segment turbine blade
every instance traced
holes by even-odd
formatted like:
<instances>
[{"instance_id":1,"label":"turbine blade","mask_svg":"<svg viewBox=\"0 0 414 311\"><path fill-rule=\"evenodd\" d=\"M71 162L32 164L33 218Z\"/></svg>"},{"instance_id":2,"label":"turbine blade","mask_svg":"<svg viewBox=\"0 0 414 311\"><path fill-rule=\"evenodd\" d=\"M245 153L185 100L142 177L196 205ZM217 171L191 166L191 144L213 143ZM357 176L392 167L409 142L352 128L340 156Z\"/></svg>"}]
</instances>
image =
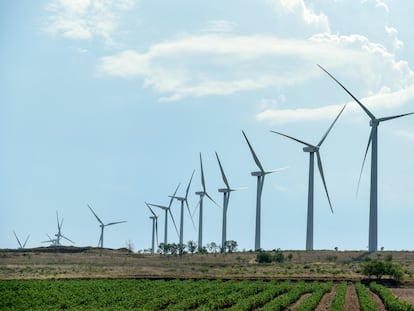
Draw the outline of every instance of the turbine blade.
<instances>
[{"instance_id":1,"label":"turbine blade","mask_svg":"<svg viewBox=\"0 0 414 311\"><path fill-rule=\"evenodd\" d=\"M56 216L57 222L58 230L60 233L61 227L61 226L59 222L58 211L56 211Z\"/></svg>"},{"instance_id":2,"label":"turbine blade","mask_svg":"<svg viewBox=\"0 0 414 311\"><path fill-rule=\"evenodd\" d=\"M381 118L378 119L379 122L386 121L402 117L414 114L414 112L410 113L407 113L393 116Z\"/></svg>"},{"instance_id":3,"label":"turbine blade","mask_svg":"<svg viewBox=\"0 0 414 311\"><path fill-rule=\"evenodd\" d=\"M13 232L15 237L21 249L22 248L23 248L21 243L14 230Z\"/></svg>"},{"instance_id":4,"label":"turbine blade","mask_svg":"<svg viewBox=\"0 0 414 311\"><path fill-rule=\"evenodd\" d=\"M202 157L200 152L200 162L201 178L201 182L203 190L204 193L206 191L205 180L203 168Z\"/></svg>"},{"instance_id":5,"label":"turbine blade","mask_svg":"<svg viewBox=\"0 0 414 311\"><path fill-rule=\"evenodd\" d=\"M190 188L191 184L195 171L196 170L193 170L189 183L187 187L185 196L185 200L187 200L188 195Z\"/></svg>"},{"instance_id":6,"label":"turbine blade","mask_svg":"<svg viewBox=\"0 0 414 311\"><path fill-rule=\"evenodd\" d=\"M171 209L168 209L170 215L174 225L178 238L179 236L179 234L175 220L171 211Z\"/></svg>"},{"instance_id":7,"label":"turbine blade","mask_svg":"<svg viewBox=\"0 0 414 311\"><path fill-rule=\"evenodd\" d=\"M192 216L191 213L188 202L186 199L185 201L189 215L190 215L190 218L194 228L195 231L196 229L196 227Z\"/></svg>"},{"instance_id":8,"label":"turbine blade","mask_svg":"<svg viewBox=\"0 0 414 311\"><path fill-rule=\"evenodd\" d=\"M323 170L322 163L319 151L317 153L316 151L318 166L319 170L322 181L324 186L325 192L326 193L330 208L332 213L333 213L333 210L331 202L328 191L325 179Z\"/></svg>"},{"instance_id":9,"label":"turbine blade","mask_svg":"<svg viewBox=\"0 0 414 311\"><path fill-rule=\"evenodd\" d=\"M223 181L225 184L228 190L229 188L230 190L230 187L227 179L225 174L221 163L218 155L217 152L215 152L217 160L218 160L219 165Z\"/></svg>"},{"instance_id":10,"label":"turbine blade","mask_svg":"<svg viewBox=\"0 0 414 311\"><path fill-rule=\"evenodd\" d=\"M180 186L180 183L179 183L173 195L174 196L171 196L170 202L168 208L169 210L171 206L175 196L176 196L176 194Z\"/></svg>"},{"instance_id":11,"label":"turbine blade","mask_svg":"<svg viewBox=\"0 0 414 311\"><path fill-rule=\"evenodd\" d=\"M29 239L30 235L28 235L23 245L23 247L24 249Z\"/></svg>"},{"instance_id":12,"label":"turbine blade","mask_svg":"<svg viewBox=\"0 0 414 311\"><path fill-rule=\"evenodd\" d=\"M256 164L259 168L261 172L265 172L264 171L263 167L258 158L247 137L244 131L242 131L243 134L248 145L254 160Z\"/></svg>"},{"instance_id":13,"label":"turbine blade","mask_svg":"<svg viewBox=\"0 0 414 311\"><path fill-rule=\"evenodd\" d=\"M308 143L291 136L275 131L271 130L270 132L286 137L293 140L310 147L312 148L316 147L313 145Z\"/></svg>"},{"instance_id":14,"label":"turbine blade","mask_svg":"<svg viewBox=\"0 0 414 311\"><path fill-rule=\"evenodd\" d=\"M373 134L373 130L371 130L371 131L368 142L364 156L359 177L358 182L356 196L358 196L359 188L362 175L363 170L367 155L372 139Z\"/></svg>"},{"instance_id":15,"label":"turbine blade","mask_svg":"<svg viewBox=\"0 0 414 311\"><path fill-rule=\"evenodd\" d=\"M337 79L321 66L318 64L319 67L326 73L335 81L351 96L360 106L371 119L374 120L376 119L374 115L355 97L351 92L346 89L344 85L340 83Z\"/></svg>"},{"instance_id":16,"label":"turbine blade","mask_svg":"<svg viewBox=\"0 0 414 311\"><path fill-rule=\"evenodd\" d=\"M160 205L150 203L146 203L151 206L160 208L164 210L168 209L168 207Z\"/></svg>"},{"instance_id":17,"label":"turbine blade","mask_svg":"<svg viewBox=\"0 0 414 311\"><path fill-rule=\"evenodd\" d=\"M200 205L202 198L201 200L201 196L192 214L192 216L193 218L197 210Z\"/></svg>"},{"instance_id":18,"label":"turbine blade","mask_svg":"<svg viewBox=\"0 0 414 311\"><path fill-rule=\"evenodd\" d=\"M94 215L98 221L101 225L104 225L100 218L99 218L89 204L87 204L88 207Z\"/></svg>"},{"instance_id":19,"label":"turbine blade","mask_svg":"<svg viewBox=\"0 0 414 311\"><path fill-rule=\"evenodd\" d=\"M275 169L264 172L266 174L268 174L276 172L285 170L289 168L290 167L281 167L283 168Z\"/></svg>"},{"instance_id":20,"label":"turbine blade","mask_svg":"<svg viewBox=\"0 0 414 311\"><path fill-rule=\"evenodd\" d=\"M145 203L153 215L155 218L156 216L156 214L155 213L147 202L145 202Z\"/></svg>"},{"instance_id":21,"label":"turbine blade","mask_svg":"<svg viewBox=\"0 0 414 311\"><path fill-rule=\"evenodd\" d=\"M205 194L210 200L211 201L217 206L220 208L222 207L216 202L215 201L209 194L205 192Z\"/></svg>"},{"instance_id":22,"label":"turbine blade","mask_svg":"<svg viewBox=\"0 0 414 311\"><path fill-rule=\"evenodd\" d=\"M74 244L75 244L75 242L64 236L62 234L61 237Z\"/></svg>"},{"instance_id":23,"label":"turbine blade","mask_svg":"<svg viewBox=\"0 0 414 311\"><path fill-rule=\"evenodd\" d=\"M326 138L336 122L344 110L346 106L346 103L342 108L337 116L333 122L330 126L325 134L322 138L320 142L319 142L317 146L320 147Z\"/></svg>"},{"instance_id":24,"label":"turbine blade","mask_svg":"<svg viewBox=\"0 0 414 311\"><path fill-rule=\"evenodd\" d=\"M234 191L245 190L249 188L247 187L238 187L236 188L232 188L229 190Z\"/></svg>"},{"instance_id":25,"label":"turbine blade","mask_svg":"<svg viewBox=\"0 0 414 311\"><path fill-rule=\"evenodd\" d=\"M112 222L105 225L106 226L108 226L122 223L126 223L128 221L121 221L117 222Z\"/></svg>"}]
</instances>

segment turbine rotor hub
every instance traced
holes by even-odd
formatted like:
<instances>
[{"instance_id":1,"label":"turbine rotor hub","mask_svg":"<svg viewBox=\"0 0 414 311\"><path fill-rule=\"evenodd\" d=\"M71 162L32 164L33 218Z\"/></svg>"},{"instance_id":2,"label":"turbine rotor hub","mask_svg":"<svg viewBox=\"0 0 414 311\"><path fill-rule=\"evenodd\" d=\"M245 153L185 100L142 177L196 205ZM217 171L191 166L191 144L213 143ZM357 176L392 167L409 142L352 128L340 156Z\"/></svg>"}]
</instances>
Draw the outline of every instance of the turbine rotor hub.
<instances>
[{"instance_id":1,"label":"turbine rotor hub","mask_svg":"<svg viewBox=\"0 0 414 311\"><path fill-rule=\"evenodd\" d=\"M309 152L309 153L313 152L317 152L319 149L319 147L317 146L309 147L311 146L305 146L307 147L303 147L303 151L305 152Z\"/></svg>"}]
</instances>

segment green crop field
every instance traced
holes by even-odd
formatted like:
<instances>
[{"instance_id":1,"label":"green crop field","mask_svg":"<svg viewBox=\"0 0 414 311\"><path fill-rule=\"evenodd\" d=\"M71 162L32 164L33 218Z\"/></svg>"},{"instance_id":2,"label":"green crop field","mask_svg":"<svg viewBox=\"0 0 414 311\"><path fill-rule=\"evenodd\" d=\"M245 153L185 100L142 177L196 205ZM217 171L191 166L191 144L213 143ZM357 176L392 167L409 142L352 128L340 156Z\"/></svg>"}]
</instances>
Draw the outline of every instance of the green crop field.
<instances>
[{"instance_id":1,"label":"green crop field","mask_svg":"<svg viewBox=\"0 0 414 311\"><path fill-rule=\"evenodd\" d=\"M314 310L321 302L333 310L345 310L345 298L344 293L348 284L344 282L340 284L335 284L331 281L327 282L308 282L273 281L197 280L85 280L75 280L20 280L0 281L0 310L219 310L223 309L238 310L283 310L295 304L296 310ZM368 291L376 292L383 300L388 310L414 310L413 306L401 300L396 299L386 287L373 283L367 286L357 282L356 286L361 309L366 310L372 310L374 303ZM321 300L326 295L330 295L330 299Z\"/></svg>"}]
</instances>

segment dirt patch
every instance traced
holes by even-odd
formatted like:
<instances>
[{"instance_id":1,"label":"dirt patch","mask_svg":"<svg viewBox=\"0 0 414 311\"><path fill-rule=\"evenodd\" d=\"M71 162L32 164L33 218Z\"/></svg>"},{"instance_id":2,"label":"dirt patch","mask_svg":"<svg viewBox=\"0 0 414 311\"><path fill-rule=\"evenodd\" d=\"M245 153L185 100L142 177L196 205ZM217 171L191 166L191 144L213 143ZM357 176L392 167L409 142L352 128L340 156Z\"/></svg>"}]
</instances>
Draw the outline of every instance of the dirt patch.
<instances>
[{"instance_id":1,"label":"dirt patch","mask_svg":"<svg viewBox=\"0 0 414 311\"><path fill-rule=\"evenodd\" d=\"M287 308L286 307L285 311L291 310L294 310L299 307L302 302L307 298L312 295L310 294L312 293L307 293L303 295L302 295L297 301Z\"/></svg>"},{"instance_id":2,"label":"dirt patch","mask_svg":"<svg viewBox=\"0 0 414 311\"><path fill-rule=\"evenodd\" d=\"M344 310L351 311L359 311L360 309L360 307L358 298L354 284L349 284L347 290Z\"/></svg>"},{"instance_id":3,"label":"dirt patch","mask_svg":"<svg viewBox=\"0 0 414 311\"><path fill-rule=\"evenodd\" d=\"M381 299L375 294L369 290L370 291L368 291L371 298L375 304L376 306L378 311L386 311L386 309Z\"/></svg>"},{"instance_id":4,"label":"dirt patch","mask_svg":"<svg viewBox=\"0 0 414 311\"><path fill-rule=\"evenodd\" d=\"M400 299L405 301L413 305L414 307L414 288L392 288L390 289L393 294Z\"/></svg>"},{"instance_id":5,"label":"dirt patch","mask_svg":"<svg viewBox=\"0 0 414 311\"><path fill-rule=\"evenodd\" d=\"M331 303L335 295L338 284L335 284L330 292L324 295L321 300L319 304L316 308L315 311L323 311L330 310Z\"/></svg>"}]
</instances>

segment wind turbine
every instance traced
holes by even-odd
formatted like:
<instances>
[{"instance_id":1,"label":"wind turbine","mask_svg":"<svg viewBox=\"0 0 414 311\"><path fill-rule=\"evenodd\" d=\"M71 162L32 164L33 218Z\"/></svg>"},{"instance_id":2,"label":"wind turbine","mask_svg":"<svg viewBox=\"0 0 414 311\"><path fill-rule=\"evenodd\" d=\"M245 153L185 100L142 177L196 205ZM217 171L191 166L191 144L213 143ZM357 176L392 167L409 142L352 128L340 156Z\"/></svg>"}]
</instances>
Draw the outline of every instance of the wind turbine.
<instances>
[{"instance_id":1,"label":"wind turbine","mask_svg":"<svg viewBox=\"0 0 414 311\"><path fill-rule=\"evenodd\" d=\"M242 131L250 150L254 160L260 171L251 172L251 175L257 177L257 187L256 210L256 216L255 239L255 250L261 250L261 199L265 175L270 174L284 169L286 168L274 169L276 170L265 171L257 156L252 147L244 131Z\"/></svg>"},{"instance_id":2,"label":"wind turbine","mask_svg":"<svg viewBox=\"0 0 414 311\"><path fill-rule=\"evenodd\" d=\"M169 213L172 219L177 235L179 235L178 231L173 215L171 211L171 206L175 196L177 192L179 187L180 187L180 183L179 183L173 195L173 196L170 197L170 201L168 206L166 206L154 204L149 203L149 205L163 209L165 212L165 219L164 238L164 245L167 245L168 227L168 213Z\"/></svg>"},{"instance_id":3,"label":"wind turbine","mask_svg":"<svg viewBox=\"0 0 414 311\"><path fill-rule=\"evenodd\" d=\"M378 177L377 173L378 167L378 127L381 122L390 120L414 114L414 112L380 118L376 118L350 91L325 69L321 65L317 65L336 82L352 97L368 116L370 119L371 130L361 170L360 177L361 179L362 172L369 147L371 146L371 169L370 194L369 228L368 251L373 252L377 251L378 247Z\"/></svg>"},{"instance_id":4,"label":"wind turbine","mask_svg":"<svg viewBox=\"0 0 414 311\"><path fill-rule=\"evenodd\" d=\"M327 187L326 182L324 175L321 157L320 154L320 148L330 132L332 128L342 113L346 106L344 106L341 110L320 141L317 145L313 145L288 135L279 132L271 131L272 132L283 136L305 145L303 151L309 153L309 172L308 195L307 224L306 239L306 250L313 250L314 217L314 159L315 153L317 158L319 172L322 180L325 191L332 214L333 210Z\"/></svg>"},{"instance_id":5,"label":"wind turbine","mask_svg":"<svg viewBox=\"0 0 414 311\"><path fill-rule=\"evenodd\" d=\"M145 203L151 212L152 214L152 216L150 216L150 219L152 219L153 226L152 231L152 254L156 253L155 252L155 237L156 235L157 244L158 246L158 219L159 215L156 215L154 211L153 211L150 206L146 201Z\"/></svg>"},{"instance_id":6,"label":"wind turbine","mask_svg":"<svg viewBox=\"0 0 414 311\"><path fill-rule=\"evenodd\" d=\"M101 230L100 238L98 243L98 247L103 248L103 241L104 233L104 229L106 226L110 226L113 225L127 222L127 221L109 222L111 223L104 224L100 218L97 215L88 203L88 207L96 218L100 224Z\"/></svg>"},{"instance_id":7,"label":"wind turbine","mask_svg":"<svg viewBox=\"0 0 414 311\"><path fill-rule=\"evenodd\" d=\"M30 236L31 235L28 235L24 243L22 244L17 235L14 230L13 232L15 237L19 245L19 249L24 249L28 240Z\"/></svg>"},{"instance_id":8,"label":"wind turbine","mask_svg":"<svg viewBox=\"0 0 414 311\"><path fill-rule=\"evenodd\" d=\"M205 196L216 205L220 207L212 198L206 191L206 188L204 175L203 166L201 152L200 154L200 169L202 189L202 190L194 193L197 195L199 195L200 199L198 203L199 209L199 222L198 243L198 250L201 251L202 249L202 241L203 221L203 200L204 196Z\"/></svg>"},{"instance_id":9,"label":"wind turbine","mask_svg":"<svg viewBox=\"0 0 414 311\"><path fill-rule=\"evenodd\" d=\"M190 187L195 170L193 170L190 180L187 187L186 192L184 197L173 196L169 196L172 198L177 200L181 202L180 219L180 226L179 241L180 253L182 253L183 241L183 231L184 211L184 204L186 204L192 222L194 227L195 227L191 214L189 207L187 198L188 196Z\"/></svg>"},{"instance_id":10,"label":"wind turbine","mask_svg":"<svg viewBox=\"0 0 414 311\"><path fill-rule=\"evenodd\" d=\"M63 217L59 225L59 221L58 213L56 210L56 215L58 228L58 232L59 233L55 234L57 242L58 247L59 246L61 245L60 241L62 237L63 238L67 240L72 243L74 243L73 241L62 235L61 230L61 229L63 225Z\"/></svg>"},{"instance_id":11,"label":"wind turbine","mask_svg":"<svg viewBox=\"0 0 414 311\"><path fill-rule=\"evenodd\" d=\"M222 193L223 193L223 208L222 229L222 253L225 249L225 244L227 240L227 213L230 195L230 192L245 189L247 188L231 188L229 184L225 174L221 163L217 152L215 152L216 156L220 169L223 181L226 186L226 188L221 188L217 190Z\"/></svg>"}]
</instances>

